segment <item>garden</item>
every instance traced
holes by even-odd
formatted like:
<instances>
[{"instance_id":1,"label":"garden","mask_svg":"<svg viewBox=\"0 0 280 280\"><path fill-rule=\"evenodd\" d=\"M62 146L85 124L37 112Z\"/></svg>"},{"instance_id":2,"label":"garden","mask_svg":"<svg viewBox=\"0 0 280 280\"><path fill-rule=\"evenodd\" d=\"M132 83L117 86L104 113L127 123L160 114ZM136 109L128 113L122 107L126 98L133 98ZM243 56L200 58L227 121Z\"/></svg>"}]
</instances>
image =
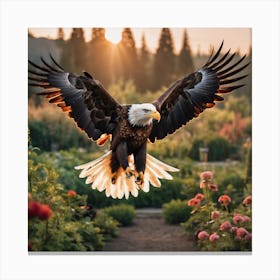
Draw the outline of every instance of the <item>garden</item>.
<instances>
[{"instance_id":1,"label":"garden","mask_svg":"<svg viewBox=\"0 0 280 280\"><path fill-rule=\"evenodd\" d=\"M28 250L33 252L98 251L108 251L107 244L114 244L115 250L122 251L122 247L117 247L122 239L124 244L127 234L135 234L133 247L137 251L141 251L141 246L137 246L137 240L146 238L145 231L150 227L156 230L147 233L152 235L158 231L158 237L150 236L143 250L163 251L175 249L166 245L172 242L172 237L177 242L175 251L186 251L188 247L193 251L252 251L252 153L251 132L252 128L251 117L251 78L247 77L245 81L246 86L225 97L225 101L206 111L169 137L148 146L148 153L180 170L173 174L173 180L161 180L161 188L152 187L148 193L140 191L138 196L120 200L105 196L105 193L94 190L79 177L79 173L74 167L97 158L109 149L108 144L100 148L79 131L75 124L53 105L35 95L33 89L29 88L28 121ZM121 103L141 103L154 101L166 88L165 84L155 85L149 84L143 89L140 77L129 77L107 80L107 90ZM152 78L151 63L157 60L157 55L147 54L146 68ZM208 55L197 54L192 57L193 67L197 67ZM151 219L140 218L147 209L153 213L159 213ZM59 40L54 41L59 47L75 42ZM178 56L173 57L178 64ZM183 246L190 241L192 245ZM241 58L238 53L236 59Z\"/></svg>"},{"instance_id":2,"label":"garden","mask_svg":"<svg viewBox=\"0 0 280 280\"><path fill-rule=\"evenodd\" d=\"M225 108L217 108L213 113L209 111L207 117L202 117L189 124L189 126L168 139L149 146L149 153L160 159L180 169L172 181L163 180L161 188L151 188L148 193L139 192L139 196L121 200L106 197L104 193L93 190L79 176L73 167L98 157L106 150L106 146L99 150L82 135L73 124L60 113L49 108L30 106L29 131L29 191L28 203L29 217L29 251L102 251L108 242L117 242L119 231L126 227L133 227L137 209L150 208L162 209L162 216L166 224L180 226L195 244L196 250L207 251L251 251L251 144L248 140L250 133L250 122L248 116L242 117L231 116ZM200 160L200 147L208 147L207 162ZM230 130L231 134L225 134L224 125L234 126L238 136L234 136L234 130ZM220 122L220 129L216 130L219 124L217 114L229 118L228 122ZM202 128L208 126L206 133ZM213 121L213 130L209 129Z\"/></svg>"}]
</instances>

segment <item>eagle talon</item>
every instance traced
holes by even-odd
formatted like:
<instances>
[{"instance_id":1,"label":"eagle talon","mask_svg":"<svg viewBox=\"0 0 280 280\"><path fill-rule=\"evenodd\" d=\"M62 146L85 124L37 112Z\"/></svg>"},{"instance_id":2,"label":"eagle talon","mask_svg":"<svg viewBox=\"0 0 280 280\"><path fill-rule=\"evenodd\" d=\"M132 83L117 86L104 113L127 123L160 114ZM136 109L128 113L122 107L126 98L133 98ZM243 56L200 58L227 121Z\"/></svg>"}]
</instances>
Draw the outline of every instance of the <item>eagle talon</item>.
<instances>
[{"instance_id":1,"label":"eagle talon","mask_svg":"<svg viewBox=\"0 0 280 280\"><path fill-rule=\"evenodd\" d=\"M111 179L111 183L114 184L116 183L117 175L118 174L114 173Z\"/></svg>"},{"instance_id":2,"label":"eagle talon","mask_svg":"<svg viewBox=\"0 0 280 280\"><path fill-rule=\"evenodd\" d=\"M136 183L138 185L143 185L144 181L144 173L143 172L139 172L136 178L135 184Z\"/></svg>"},{"instance_id":3,"label":"eagle talon","mask_svg":"<svg viewBox=\"0 0 280 280\"><path fill-rule=\"evenodd\" d=\"M125 170L125 174L127 178L129 178L133 176L133 173L131 169L129 168L131 167L127 167Z\"/></svg>"}]
</instances>

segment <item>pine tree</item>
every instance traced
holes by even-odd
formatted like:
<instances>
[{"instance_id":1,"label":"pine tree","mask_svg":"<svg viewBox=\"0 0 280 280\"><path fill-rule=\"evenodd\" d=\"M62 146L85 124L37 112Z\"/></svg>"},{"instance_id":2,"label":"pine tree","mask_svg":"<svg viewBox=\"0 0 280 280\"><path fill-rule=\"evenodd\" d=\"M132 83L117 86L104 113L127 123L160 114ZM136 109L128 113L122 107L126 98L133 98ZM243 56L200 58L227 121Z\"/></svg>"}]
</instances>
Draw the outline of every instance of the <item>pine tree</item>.
<instances>
[{"instance_id":1,"label":"pine tree","mask_svg":"<svg viewBox=\"0 0 280 280\"><path fill-rule=\"evenodd\" d=\"M142 35L141 42L141 46L139 58L139 63L136 79L136 84L138 89L142 92L143 92L148 89L150 84L149 81L148 68L149 56L149 52L147 48L146 41L144 33Z\"/></svg>"},{"instance_id":2,"label":"pine tree","mask_svg":"<svg viewBox=\"0 0 280 280\"><path fill-rule=\"evenodd\" d=\"M92 28L91 31L91 42L93 42L97 40L105 40L105 28Z\"/></svg>"},{"instance_id":3,"label":"pine tree","mask_svg":"<svg viewBox=\"0 0 280 280\"><path fill-rule=\"evenodd\" d=\"M169 85L173 78L175 67L174 59L175 57L174 52L173 41L171 33L169 28L163 28L161 32L159 42L159 46L156 52L154 64L154 89L158 89L160 87L164 85Z\"/></svg>"},{"instance_id":4,"label":"pine tree","mask_svg":"<svg viewBox=\"0 0 280 280\"><path fill-rule=\"evenodd\" d=\"M183 75L184 76L193 72L194 70L194 65L193 63L191 49L189 43L188 35L186 30L184 30L183 41L182 48L179 54L177 61L177 71L176 71L179 75Z\"/></svg>"},{"instance_id":5,"label":"pine tree","mask_svg":"<svg viewBox=\"0 0 280 280\"><path fill-rule=\"evenodd\" d=\"M58 40L60 40L64 41L64 38L65 36L63 28L58 28L57 37Z\"/></svg>"},{"instance_id":6,"label":"pine tree","mask_svg":"<svg viewBox=\"0 0 280 280\"><path fill-rule=\"evenodd\" d=\"M95 78L101 81L102 84L107 87L111 83L113 78L112 67L113 58L112 57L112 45L105 37L105 28L92 28L91 33L91 40L88 44L88 52L87 67L87 71Z\"/></svg>"},{"instance_id":7,"label":"pine tree","mask_svg":"<svg viewBox=\"0 0 280 280\"><path fill-rule=\"evenodd\" d=\"M66 43L62 54L61 63L64 67L70 71L78 73L82 72L85 68L86 63L87 59L87 50L85 41L83 28L73 28L72 31L70 38Z\"/></svg>"},{"instance_id":8,"label":"pine tree","mask_svg":"<svg viewBox=\"0 0 280 280\"><path fill-rule=\"evenodd\" d=\"M126 79L131 79L135 80L136 72L137 66L138 68L137 62L138 62L136 50L134 37L132 32L130 28L124 28L123 32L122 33L122 38L120 42L117 46L118 50L117 58L115 61L116 65L115 66L118 76L123 78Z\"/></svg>"},{"instance_id":9,"label":"pine tree","mask_svg":"<svg viewBox=\"0 0 280 280\"><path fill-rule=\"evenodd\" d=\"M64 47L65 43L65 39L64 41L65 36L63 28L58 28L57 33L57 37L56 42L59 47L63 50L65 46Z\"/></svg>"}]
</instances>

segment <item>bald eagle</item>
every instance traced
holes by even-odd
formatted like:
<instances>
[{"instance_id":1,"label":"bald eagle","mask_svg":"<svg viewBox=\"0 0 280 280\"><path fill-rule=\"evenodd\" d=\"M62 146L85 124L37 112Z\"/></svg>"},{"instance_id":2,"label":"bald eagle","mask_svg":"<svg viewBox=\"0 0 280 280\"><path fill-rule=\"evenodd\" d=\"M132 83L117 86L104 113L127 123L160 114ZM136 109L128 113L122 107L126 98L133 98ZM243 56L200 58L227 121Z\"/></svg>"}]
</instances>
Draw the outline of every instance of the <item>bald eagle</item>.
<instances>
[{"instance_id":1,"label":"bald eagle","mask_svg":"<svg viewBox=\"0 0 280 280\"><path fill-rule=\"evenodd\" d=\"M64 112L68 112L68 116L74 120L79 128L86 133L88 137L101 146L110 140L110 150L97 159L74 168L82 170L79 176L86 179L85 184L92 184L92 188L101 191L105 191L106 196L121 199L124 195L127 200L130 193L136 198L139 190L149 191L150 183L155 187L160 187L161 183L159 179L173 179L169 172L177 172L177 169L158 160L146 153L147 143L162 139L171 134L208 108L214 107L216 101L225 100L221 95L231 92L245 85L235 83L248 75L235 76L249 65L242 63L246 56L233 63L235 53L231 54L229 49L224 55L220 55L223 46L223 42L216 53L212 52L208 60L201 69L174 82L158 99L151 103L137 104L119 104L96 79L86 72L81 75L65 72L50 54L51 64L41 57L42 64L38 65L30 60L29 78L31 86L45 88L42 92L36 93L47 98L49 102L57 105Z\"/></svg>"}]
</instances>

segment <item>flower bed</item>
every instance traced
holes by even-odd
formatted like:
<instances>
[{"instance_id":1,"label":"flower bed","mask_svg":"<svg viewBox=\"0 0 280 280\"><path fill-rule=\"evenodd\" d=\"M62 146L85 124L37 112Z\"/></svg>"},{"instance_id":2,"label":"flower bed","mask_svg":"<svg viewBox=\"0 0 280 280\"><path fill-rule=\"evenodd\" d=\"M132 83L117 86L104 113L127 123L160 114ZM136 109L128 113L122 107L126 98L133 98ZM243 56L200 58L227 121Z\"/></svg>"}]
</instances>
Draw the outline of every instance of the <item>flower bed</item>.
<instances>
[{"instance_id":1,"label":"flower bed","mask_svg":"<svg viewBox=\"0 0 280 280\"><path fill-rule=\"evenodd\" d=\"M214 193L218 191L218 186L213 181L213 173L209 171L205 171L200 174L200 188L203 193L198 193L192 198L188 200L187 205L192 207L191 217L185 222L181 224L187 232L193 234L196 242L202 251L251 251L252 247L252 236L251 232L252 228L251 217L251 207L252 199L251 195L247 195L240 204L233 209L231 206L232 202L232 198L227 194L222 194L217 199L213 199Z\"/></svg>"}]
</instances>

